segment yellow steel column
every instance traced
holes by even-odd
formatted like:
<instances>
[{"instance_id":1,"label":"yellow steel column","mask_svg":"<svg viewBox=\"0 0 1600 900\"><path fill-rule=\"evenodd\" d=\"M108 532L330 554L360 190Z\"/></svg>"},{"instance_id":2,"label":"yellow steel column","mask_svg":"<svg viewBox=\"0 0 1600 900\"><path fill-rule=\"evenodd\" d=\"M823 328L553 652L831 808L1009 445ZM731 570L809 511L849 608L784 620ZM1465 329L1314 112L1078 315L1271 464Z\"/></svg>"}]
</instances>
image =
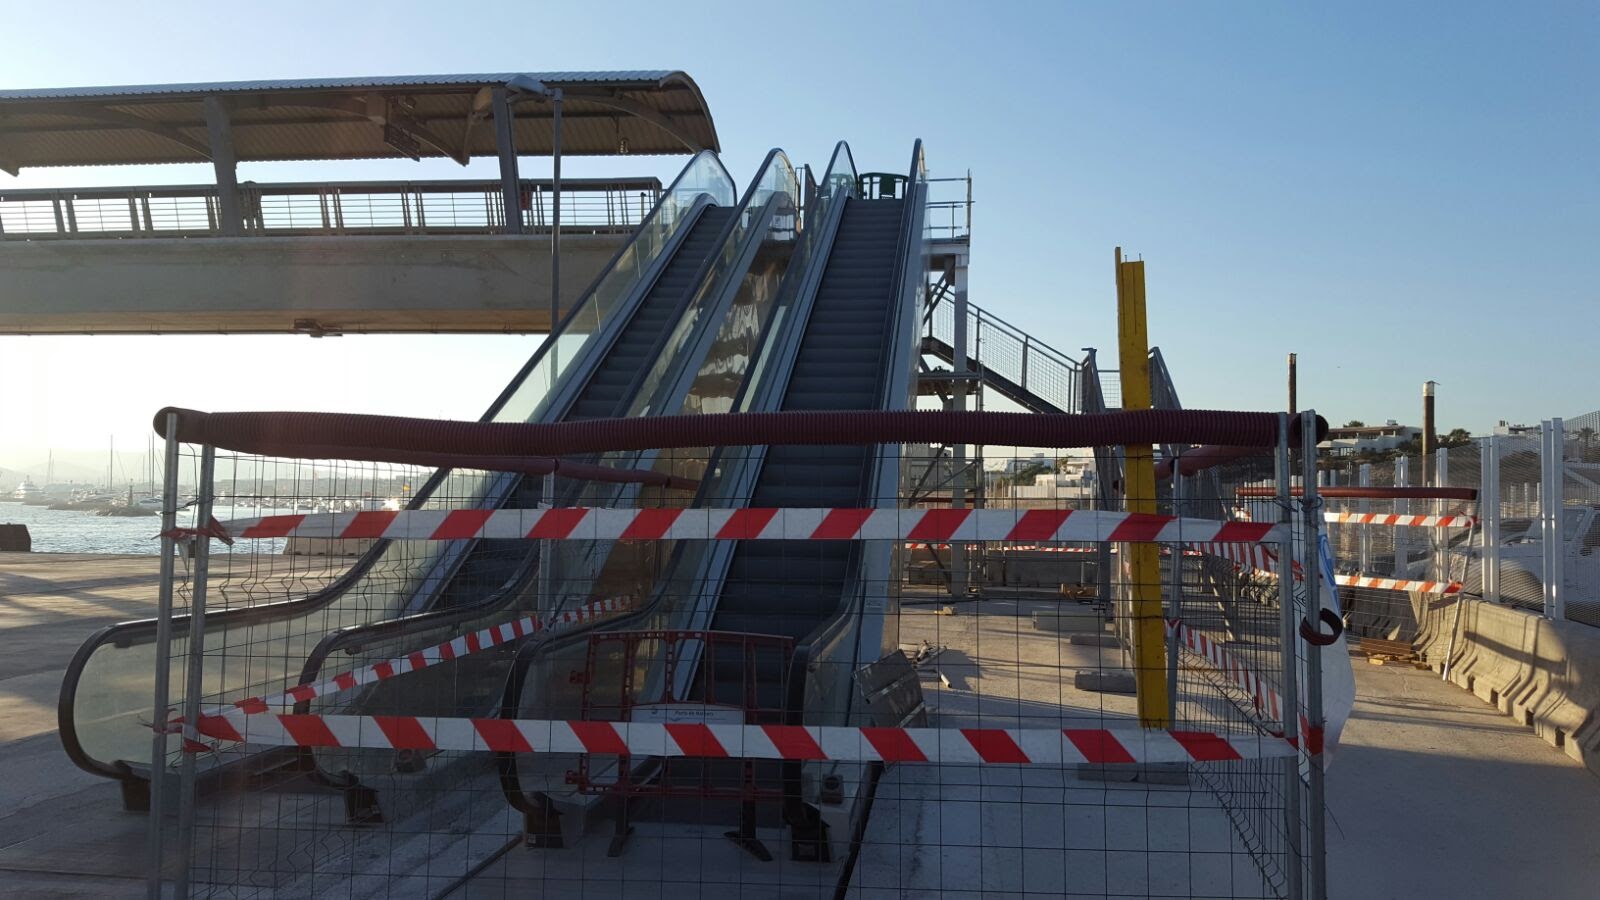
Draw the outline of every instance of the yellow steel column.
<instances>
[{"instance_id":1,"label":"yellow steel column","mask_svg":"<svg viewBox=\"0 0 1600 900\"><path fill-rule=\"evenodd\" d=\"M1159 549L1155 543L1133 543L1123 546L1121 556L1129 562L1125 570L1130 589L1137 704L1141 725L1154 728L1169 727L1169 699L1165 668L1165 653ZM1123 261L1120 248L1116 248L1120 380L1122 407L1128 410L1151 409L1152 403L1150 378L1144 266L1142 261ZM1126 511L1156 514L1156 494L1152 447L1148 445L1126 445L1124 472Z\"/></svg>"}]
</instances>

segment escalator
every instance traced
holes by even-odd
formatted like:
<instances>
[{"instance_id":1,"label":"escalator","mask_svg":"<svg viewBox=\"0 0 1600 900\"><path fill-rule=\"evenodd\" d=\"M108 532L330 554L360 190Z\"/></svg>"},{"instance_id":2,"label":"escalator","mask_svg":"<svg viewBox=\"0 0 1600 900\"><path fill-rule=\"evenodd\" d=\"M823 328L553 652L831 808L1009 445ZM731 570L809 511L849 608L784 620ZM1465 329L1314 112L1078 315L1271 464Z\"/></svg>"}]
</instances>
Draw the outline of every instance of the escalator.
<instances>
[{"instance_id":1,"label":"escalator","mask_svg":"<svg viewBox=\"0 0 1600 900\"><path fill-rule=\"evenodd\" d=\"M780 407L784 411L823 410L868 410L881 408L881 396L892 349L891 331L897 283L897 248L905 205L904 199L848 199ZM761 541L740 544L732 555L711 630L785 635L799 642L837 609L849 574L853 545L845 542ZM869 504L870 467L878 448L865 446L780 446L769 449L749 505L753 507L857 507Z\"/></svg>"},{"instance_id":2,"label":"escalator","mask_svg":"<svg viewBox=\"0 0 1600 900\"><path fill-rule=\"evenodd\" d=\"M628 327L613 345L566 416L567 420L599 419L622 415L637 383L653 362L661 344L672 330L737 212L731 207L717 207L704 211L631 320Z\"/></svg>"},{"instance_id":3,"label":"escalator","mask_svg":"<svg viewBox=\"0 0 1600 900\"><path fill-rule=\"evenodd\" d=\"M781 279L794 237L794 209L799 186L784 154L774 150L737 205L706 207L598 364L571 397L565 421L659 415L695 393L696 377L716 349L740 342L724 333L724 318L744 320L752 287ZM324 665L379 661L463 633L471 633L529 613L544 617L579 606L592 596L614 598L629 584L596 576L619 568L628 577L654 550L634 543L558 542L542 546L513 540L474 542L461 569L483 571L520 559L508 577L488 579L490 590L473 597L473 603L332 633L313 650L299 679L303 683L319 680ZM509 660L523 645L515 641L323 701L301 704L296 711L322 714L478 716L492 714ZM408 799L445 780L473 778L476 767L470 759L407 769L407 760L389 751L320 748L310 752L315 780L345 792L347 819L356 824L408 809ZM635 488L558 477L543 480L560 506L611 506L631 502ZM591 454L577 461L623 471L651 468L645 453ZM539 497L536 479L524 479L528 496Z\"/></svg>"},{"instance_id":4,"label":"escalator","mask_svg":"<svg viewBox=\"0 0 1600 900\"><path fill-rule=\"evenodd\" d=\"M632 392L688 301L737 212L732 207L708 207L699 213L651 289L647 292L566 413L554 421L571 421L611 417L623 414ZM489 594L517 578L537 564L537 552L530 553L527 542L514 540L482 540L475 542L430 608L441 610L469 609L484 604ZM534 508L542 501L542 479L523 476L515 478L502 508ZM361 644L366 637L357 629L340 637L339 644ZM313 681L316 671L302 672L301 681ZM335 648L325 647L313 659Z\"/></svg>"},{"instance_id":5,"label":"escalator","mask_svg":"<svg viewBox=\"0 0 1600 900\"><path fill-rule=\"evenodd\" d=\"M884 597L891 548L857 543L805 541L679 541L645 609L628 617L523 650L506 682L501 715L528 718L582 718L591 715L574 684L594 686L620 680L654 696L661 693L714 705L741 694L763 709L782 708L791 723L833 723L850 716L849 673L878 658L887 635ZM785 284L785 296L732 411L806 411L903 409L911 406L916 347L914 305L920 294L923 202L919 141L911 177L872 197L859 196L855 170L842 143L818 192L823 203L807 209L807 232ZM899 454L875 446L717 447L693 506L806 507L862 507L894 502L899 480ZM675 686L646 661L632 671L594 667L591 633L611 630L647 634L683 629L782 637L795 649L787 670L774 655L751 655L736 642L702 644L708 657L675 668ZM540 846L563 846L563 820L591 804L573 790L566 774L577 761L562 754L506 755L501 758L502 786L511 805L524 815L529 839ZM690 784L739 784L739 766L635 759L631 779L657 782L669 795ZM793 827L797 858L825 859L826 830L816 815L785 799L785 817ZM799 766L759 765L753 771L768 792L781 779L783 796L799 801ZM746 806L735 841L747 849L759 846L754 830L776 824L769 815L753 815ZM628 817L619 814L617 842L624 841ZM718 815L709 804L697 804L692 815ZM651 812L672 819L665 806ZM686 644L688 656L702 651Z\"/></svg>"},{"instance_id":6,"label":"escalator","mask_svg":"<svg viewBox=\"0 0 1600 900\"><path fill-rule=\"evenodd\" d=\"M613 415L641 379L706 273L735 220L735 188L714 153L704 152L692 159L605 271L483 417L485 421L558 421L568 418ZM328 587L286 600L216 611L206 618L209 646L261 640L261 657L276 662L252 668L209 690L206 702L225 702L274 692L304 679L303 662L316 655L313 649L356 633L374 650L391 640L412 640L411 619L426 619L434 629L500 596L510 582L528 578L538 562L526 543L436 547L419 556L398 543L379 542ZM149 717L156 623L148 620L111 626L91 635L68 666L57 709L61 738L69 758L83 770L121 781L125 807L147 807L151 732L139 722ZM541 499L539 479L506 476L465 476L441 470L411 500L411 508L459 504L462 496L477 496L481 507L536 505ZM182 641L188 625L186 616L174 618L174 637Z\"/></svg>"}]
</instances>

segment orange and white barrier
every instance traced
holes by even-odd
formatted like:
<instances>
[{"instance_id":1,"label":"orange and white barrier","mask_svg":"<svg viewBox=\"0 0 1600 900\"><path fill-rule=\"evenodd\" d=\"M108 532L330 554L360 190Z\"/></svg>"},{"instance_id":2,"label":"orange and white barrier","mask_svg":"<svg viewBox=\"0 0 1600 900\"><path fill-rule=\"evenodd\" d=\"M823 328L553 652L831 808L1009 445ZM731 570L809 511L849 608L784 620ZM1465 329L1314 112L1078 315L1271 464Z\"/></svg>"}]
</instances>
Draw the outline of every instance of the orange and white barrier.
<instances>
[{"instance_id":1,"label":"orange and white barrier","mask_svg":"<svg viewBox=\"0 0 1600 900\"><path fill-rule=\"evenodd\" d=\"M1324 512L1324 521L1331 523L1410 527L1470 527L1477 524L1478 520L1475 516L1463 515L1405 515L1370 513Z\"/></svg>"}]
</instances>

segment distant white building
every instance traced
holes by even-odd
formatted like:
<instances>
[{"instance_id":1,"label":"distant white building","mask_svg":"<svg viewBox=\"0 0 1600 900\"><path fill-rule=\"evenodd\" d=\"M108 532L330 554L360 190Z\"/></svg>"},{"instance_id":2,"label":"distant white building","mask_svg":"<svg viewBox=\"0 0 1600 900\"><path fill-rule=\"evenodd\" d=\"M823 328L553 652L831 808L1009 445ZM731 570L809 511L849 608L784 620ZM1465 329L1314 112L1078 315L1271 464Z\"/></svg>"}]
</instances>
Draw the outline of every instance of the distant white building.
<instances>
[{"instance_id":1,"label":"distant white building","mask_svg":"<svg viewBox=\"0 0 1600 900\"><path fill-rule=\"evenodd\" d=\"M1538 438L1540 433L1540 425L1511 424L1506 420L1500 420L1492 431L1493 435Z\"/></svg>"},{"instance_id":2,"label":"distant white building","mask_svg":"<svg viewBox=\"0 0 1600 900\"><path fill-rule=\"evenodd\" d=\"M1369 426L1330 428L1324 441L1318 447L1333 456L1346 456L1364 452L1386 452L1415 440L1422 434L1419 427L1400 425L1394 420L1389 420L1386 424L1379 426Z\"/></svg>"},{"instance_id":3,"label":"distant white building","mask_svg":"<svg viewBox=\"0 0 1600 900\"><path fill-rule=\"evenodd\" d=\"M1095 471L1091 460L1070 460L1060 465L1060 471L1053 470L1036 475L1031 484L1013 484L1007 483L999 485L996 494L997 499L1016 501L1025 505L1028 501L1054 501L1071 500L1087 502L1093 493L1095 481Z\"/></svg>"},{"instance_id":4,"label":"distant white building","mask_svg":"<svg viewBox=\"0 0 1600 900\"><path fill-rule=\"evenodd\" d=\"M1030 457L1017 456L1005 460L998 470L1007 475L1013 475L1031 466L1041 465L1053 468L1057 465L1057 459L1042 452L1036 452Z\"/></svg>"}]
</instances>

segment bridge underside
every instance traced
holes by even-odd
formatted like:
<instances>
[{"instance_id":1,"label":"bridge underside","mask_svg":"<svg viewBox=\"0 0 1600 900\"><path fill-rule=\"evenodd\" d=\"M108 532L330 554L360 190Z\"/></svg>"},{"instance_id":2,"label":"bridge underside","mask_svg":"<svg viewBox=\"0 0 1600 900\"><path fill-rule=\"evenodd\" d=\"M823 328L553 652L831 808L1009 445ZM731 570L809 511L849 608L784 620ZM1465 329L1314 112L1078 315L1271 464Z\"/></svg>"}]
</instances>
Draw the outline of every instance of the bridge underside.
<instances>
[{"instance_id":1,"label":"bridge underside","mask_svg":"<svg viewBox=\"0 0 1600 900\"><path fill-rule=\"evenodd\" d=\"M344 236L6 242L0 244L0 334L305 333L542 333L550 329L551 272L548 237L529 235L390 235ZM588 288L628 235L562 235L560 279L563 311Z\"/></svg>"}]
</instances>

